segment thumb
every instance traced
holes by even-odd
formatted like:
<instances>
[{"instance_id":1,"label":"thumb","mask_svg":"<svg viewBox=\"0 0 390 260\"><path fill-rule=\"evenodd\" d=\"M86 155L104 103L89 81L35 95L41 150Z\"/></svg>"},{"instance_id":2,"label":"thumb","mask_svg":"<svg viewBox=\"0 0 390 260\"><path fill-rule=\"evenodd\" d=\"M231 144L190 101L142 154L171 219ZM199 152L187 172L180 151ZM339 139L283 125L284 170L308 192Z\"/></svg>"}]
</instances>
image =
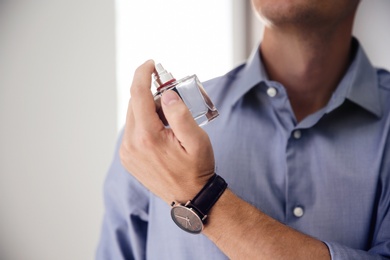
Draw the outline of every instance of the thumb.
<instances>
[{"instance_id":1,"label":"thumb","mask_svg":"<svg viewBox=\"0 0 390 260\"><path fill-rule=\"evenodd\" d=\"M163 93L162 98L162 106L164 114L170 126L176 137L184 148L191 150L192 147L196 147L204 134L204 131L198 126L196 122L193 118L188 108L176 92L172 90L168 90Z\"/></svg>"}]
</instances>

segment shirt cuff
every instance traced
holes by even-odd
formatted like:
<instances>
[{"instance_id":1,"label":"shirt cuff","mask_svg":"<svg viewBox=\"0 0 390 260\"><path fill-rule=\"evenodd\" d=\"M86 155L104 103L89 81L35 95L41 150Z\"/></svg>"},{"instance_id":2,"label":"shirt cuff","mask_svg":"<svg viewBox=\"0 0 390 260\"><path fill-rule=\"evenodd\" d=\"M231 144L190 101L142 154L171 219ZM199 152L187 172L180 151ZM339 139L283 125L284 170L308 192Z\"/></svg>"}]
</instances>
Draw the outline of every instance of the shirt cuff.
<instances>
[{"instance_id":1,"label":"shirt cuff","mask_svg":"<svg viewBox=\"0 0 390 260\"><path fill-rule=\"evenodd\" d=\"M368 260L385 259L379 255L373 255L366 251L355 249L349 248L351 247L344 246L335 242L329 242L323 241L328 248L330 253L331 257L332 260L344 260L348 259L361 260Z\"/></svg>"}]
</instances>

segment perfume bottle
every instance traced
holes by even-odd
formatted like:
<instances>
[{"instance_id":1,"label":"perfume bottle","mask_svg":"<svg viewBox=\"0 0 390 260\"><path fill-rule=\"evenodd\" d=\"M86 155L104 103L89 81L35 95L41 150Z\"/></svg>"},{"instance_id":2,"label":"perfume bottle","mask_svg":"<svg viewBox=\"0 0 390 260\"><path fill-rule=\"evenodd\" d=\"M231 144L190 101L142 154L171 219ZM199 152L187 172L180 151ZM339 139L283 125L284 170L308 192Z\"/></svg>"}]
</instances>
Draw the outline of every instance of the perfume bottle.
<instances>
[{"instance_id":1,"label":"perfume bottle","mask_svg":"<svg viewBox=\"0 0 390 260\"><path fill-rule=\"evenodd\" d=\"M217 117L219 114L211 100L208 96L201 83L196 75L188 76L180 80L176 80L172 75L165 70L161 64L156 64L155 69L153 73L154 83L158 91L154 95L154 99L156 106L156 110L160 118L165 126L169 126L161 107L161 97L163 92L167 90L173 90L179 95L190 111L193 117L199 126L203 126Z\"/></svg>"}]
</instances>

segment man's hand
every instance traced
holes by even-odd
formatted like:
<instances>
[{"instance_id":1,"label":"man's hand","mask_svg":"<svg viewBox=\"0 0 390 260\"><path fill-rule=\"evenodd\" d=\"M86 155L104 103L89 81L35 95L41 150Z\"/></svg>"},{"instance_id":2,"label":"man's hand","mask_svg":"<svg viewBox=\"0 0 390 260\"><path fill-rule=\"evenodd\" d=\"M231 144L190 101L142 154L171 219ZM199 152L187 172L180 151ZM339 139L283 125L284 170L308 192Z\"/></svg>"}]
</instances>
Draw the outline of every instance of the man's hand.
<instances>
[{"instance_id":1,"label":"man's hand","mask_svg":"<svg viewBox=\"0 0 390 260\"><path fill-rule=\"evenodd\" d=\"M171 128L165 128L156 111L153 96L150 89L151 83L151 77L154 67L154 61L147 61L136 70L131 88L131 98L129 103L124 134L120 150L120 156L123 166L148 189L168 203L174 201L185 202L194 197L214 173L215 165L213 151L207 134L197 125L190 112L179 96L174 91L168 90L162 94L162 108Z\"/></svg>"}]
</instances>

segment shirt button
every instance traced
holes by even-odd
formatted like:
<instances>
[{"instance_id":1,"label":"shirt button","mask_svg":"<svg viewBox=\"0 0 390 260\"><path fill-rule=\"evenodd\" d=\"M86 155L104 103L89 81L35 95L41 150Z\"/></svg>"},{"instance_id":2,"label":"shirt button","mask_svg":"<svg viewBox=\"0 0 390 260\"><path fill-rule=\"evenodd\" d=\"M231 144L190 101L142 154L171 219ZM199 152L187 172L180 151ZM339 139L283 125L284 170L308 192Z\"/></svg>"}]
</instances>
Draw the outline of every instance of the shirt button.
<instances>
[{"instance_id":1,"label":"shirt button","mask_svg":"<svg viewBox=\"0 0 390 260\"><path fill-rule=\"evenodd\" d=\"M267 95L270 97L275 97L277 93L277 92L276 88L272 87L271 87L267 89Z\"/></svg>"},{"instance_id":2,"label":"shirt button","mask_svg":"<svg viewBox=\"0 0 390 260\"><path fill-rule=\"evenodd\" d=\"M304 215L304 211L302 207L297 206L297 207L294 208L293 211L294 216L298 218L302 217Z\"/></svg>"},{"instance_id":3,"label":"shirt button","mask_svg":"<svg viewBox=\"0 0 390 260\"><path fill-rule=\"evenodd\" d=\"M295 130L293 133L293 137L296 139L300 139L302 134L300 130Z\"/></svg>"}]
</instances>

